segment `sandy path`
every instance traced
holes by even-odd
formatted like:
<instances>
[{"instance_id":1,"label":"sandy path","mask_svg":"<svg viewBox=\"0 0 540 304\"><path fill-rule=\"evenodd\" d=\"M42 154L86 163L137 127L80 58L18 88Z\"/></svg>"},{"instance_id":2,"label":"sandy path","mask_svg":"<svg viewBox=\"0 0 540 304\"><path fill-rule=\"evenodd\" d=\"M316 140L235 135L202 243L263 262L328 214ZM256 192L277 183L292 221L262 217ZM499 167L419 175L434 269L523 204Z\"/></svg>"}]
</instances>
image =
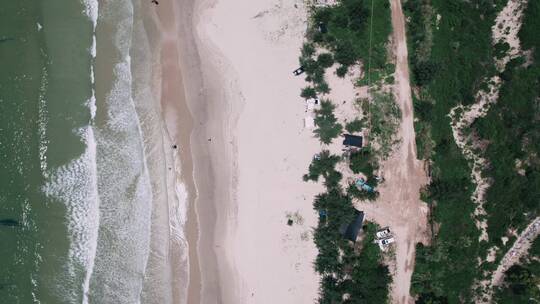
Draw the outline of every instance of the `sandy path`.
<instances>
[{"instance_id":1,"label":"sandy path","mask_svg":"<svg viewBox=\"0 0 540 304\"><path fill-rule=\"evenodd\" d=\"M396 240L396 262L391 295L393 303L415 303L409 292L411 277L414 269L415 249L415 244L419 242L425 242L427 233L427 205L421 201L419 195L421 187L427 183L427 178L421 161L417 160L409 73L404 18L400 1L392 0L391 7L394 41L396 48L396 83L394 88L397 102L402 112L402 121L397 135L402 139L397 149L387 161L382 164L382 172L386 181L380 188L380 198L374 203L358 203L357 208L365 211L368 219L376 222L383 226L389 226L393 232Z\"/></svg>"}]
</instances>

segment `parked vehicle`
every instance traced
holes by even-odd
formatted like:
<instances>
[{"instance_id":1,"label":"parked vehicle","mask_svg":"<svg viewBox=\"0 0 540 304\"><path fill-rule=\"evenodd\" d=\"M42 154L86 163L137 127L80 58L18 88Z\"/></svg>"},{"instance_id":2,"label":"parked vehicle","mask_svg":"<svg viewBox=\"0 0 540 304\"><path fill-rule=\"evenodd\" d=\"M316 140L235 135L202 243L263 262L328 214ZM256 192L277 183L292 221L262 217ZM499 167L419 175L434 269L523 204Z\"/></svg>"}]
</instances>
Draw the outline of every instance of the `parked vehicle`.
<instances>
[{"instance_id":1,"label":"parked vehicle","mask_svg":"<svg viewBox=\"0 0 540 304\"><path fill-rule=\"evenodd\" d=\"M395 242L395 239L393 237L389 237L389 238L377 240L376 242L377 242L379 246L382 251L386 251L386 250L390 244Z\"/></svg>"},{"instance_id":2,"label":"parked vehicle","mask_svg":"<svg viewBox=\"0 0 540 304\"><path fill-rule=\"evenodd\" d=\"M376 234L377 238L382 239L386 238L386 237L390 236L390 232L391 234L389 227L384 227L376 232Z\"/></svg>"},{"instance_id":3,"label":"parked vehicle","mask_svg":"<svg viewBox=\"0 0 540 304\"><path fill-rule=\"evenodd\" d=\"M293 73L296 77L297 76L303 73L304 72L304 68L302 66L297 69L293 71Z\"/></svg>"},{"instance_id":4,"label":"parked vehicle","mask_svg":"<svg viewBox=\"0 0 540 304\"><path fill-rule=\"evenodd\" d=\"M395 242L395 239L393 237L389 237L391 238L384 239L380 241L380 245L381 244L385 246L389 245L390 244Z\"/></svg>"}]
</instances>

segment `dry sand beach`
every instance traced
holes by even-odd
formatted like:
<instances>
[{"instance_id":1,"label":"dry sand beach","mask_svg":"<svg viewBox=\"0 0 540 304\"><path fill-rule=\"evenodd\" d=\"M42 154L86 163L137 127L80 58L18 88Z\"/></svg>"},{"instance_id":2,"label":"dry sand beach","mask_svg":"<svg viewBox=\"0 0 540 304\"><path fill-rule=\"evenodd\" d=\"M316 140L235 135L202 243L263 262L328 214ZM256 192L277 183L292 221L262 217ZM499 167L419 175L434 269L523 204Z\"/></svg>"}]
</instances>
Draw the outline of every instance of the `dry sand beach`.
<instances>
[{"instance_id":1,"label":"dry sand beach","mask_svg":"<svg viewBox=\"0 0 540 304\"><path fill-rule=\"evenodd\" d=\"M217 215L215 249L220 275L220 288L224 303L312 303L317 296L318 279L312 265L317 250L311 240L311 229L316 223L316 215L312 208L313 196L321 191L318 185L303 183L301 176L305 173L313 155L319 150L318 140L313 137L311 131L303 128L305 105L298 92L304 84L302 78L295 78L290 72L297 67L299 49L303 40L306 17L302 2L262 0L258 1L222 1L201 3L197 25L199 51L206 61L203 65L204 79L214 79L218 75L221 85L214 95L229 116L220 124L224 127L222 134L215 134L216 138L225 136L221 143L213 139L208 144L225 151L214 154L219 167L228 166L231 174L218 183L229 189L222 189L219 198L215 200ZM212 273L205 269L206 263L201 255L203 276L202 303L215 303L216 299L208 282ZM286 224L291 213L297 223L291 227ZM224 162L223 155L232 157L232 161Z\"/></svg>"}]
</instances>

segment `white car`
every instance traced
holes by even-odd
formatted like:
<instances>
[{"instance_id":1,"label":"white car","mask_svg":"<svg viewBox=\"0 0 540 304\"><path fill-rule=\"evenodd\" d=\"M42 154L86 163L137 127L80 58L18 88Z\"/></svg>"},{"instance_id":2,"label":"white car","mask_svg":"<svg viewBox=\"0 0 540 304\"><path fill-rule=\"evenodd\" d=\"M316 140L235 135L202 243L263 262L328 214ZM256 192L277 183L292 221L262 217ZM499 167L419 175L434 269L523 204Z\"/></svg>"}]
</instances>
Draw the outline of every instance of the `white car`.
<instances>
[{"instance_id":1,"label":"white car","mask_svg":"<svg viewBox=\"0 0 540 304\"><path fill-rule=\"evenodd\" d=\"M384 227L376 232L376 234L377 238L381 239L386 237L390 235L390 231L389 227Z\"/></svg>"},{"instance_id":2,"label":"white car","mask_svg":"<svg viewBox=\"0 0 540 304\"><path fill-rule=\"evenodd\" d=\"M381 245L387 246L388 245L395 242L395 239L393 237L389 237L391 238L384 239L380 241Z\"/></svg>"},{"instance_id":3,"label":"white car","mask_svg":"<svg viewBox=\"0 0 540 304\"><path fill-rule=\"evenodd\" d=\"M379 240L377 242L379 246L382 251L386 251L388 245L395 242L395 239L392 237L390 237L385 239Z\"/></svg>"}]
</instances>

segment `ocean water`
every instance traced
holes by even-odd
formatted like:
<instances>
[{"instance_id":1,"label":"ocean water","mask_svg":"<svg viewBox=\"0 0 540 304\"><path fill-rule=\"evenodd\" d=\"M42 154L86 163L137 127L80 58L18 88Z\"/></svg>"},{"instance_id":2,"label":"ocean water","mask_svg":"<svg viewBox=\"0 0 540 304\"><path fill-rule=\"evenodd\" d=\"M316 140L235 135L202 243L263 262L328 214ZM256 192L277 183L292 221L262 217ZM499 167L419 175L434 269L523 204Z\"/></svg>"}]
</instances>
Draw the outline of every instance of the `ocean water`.
<instances>
[{"instance_id":1,"label":"ocean water","mask_svg":"<svg viewBox=\"0 0 540 304\"><path fill-rule=\"evenodd\" d=\"M156 83L154 47L144 24L150 22L142 13L142 3L136 0L75 0L19 0L3 1L0 7L0 186L0 303L181 303L183 299L173 299L173 294L184 294L187 273L176 269L187 269L187 251L182 228L185 220L185 191L171 179L169 169L174 163L168 139L164 136L157 91L151 85ZM179 277L185 284L172 284ZM171 260L178 260L180 265L171 265Z\"/></svg>"}]
</instances>

